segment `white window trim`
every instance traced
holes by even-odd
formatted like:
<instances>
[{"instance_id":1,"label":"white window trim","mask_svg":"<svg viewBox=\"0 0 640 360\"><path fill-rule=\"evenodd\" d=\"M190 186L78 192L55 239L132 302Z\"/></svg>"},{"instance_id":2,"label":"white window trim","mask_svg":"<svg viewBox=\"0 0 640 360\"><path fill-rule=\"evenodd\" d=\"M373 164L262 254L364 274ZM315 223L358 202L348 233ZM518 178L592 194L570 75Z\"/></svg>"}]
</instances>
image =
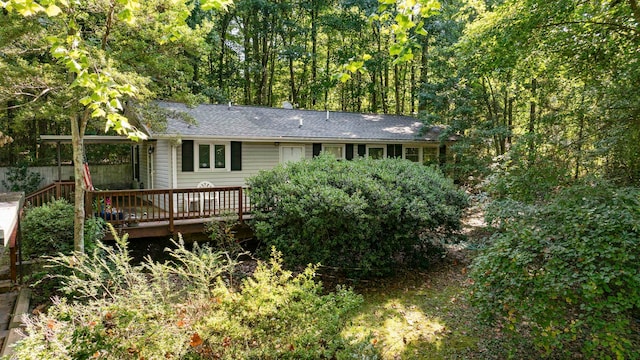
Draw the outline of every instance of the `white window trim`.
<instances>
[{"instance_id":1,"label":"white window trim","mask_svg":"<svg viewBox=\"0 0 640 360\"><path fill-rule=\"evenodd\" d=\"M418 148L419 150L419 159L418 163L423 163L424 155L424 149L427 148L432 148L436 149L436 157L439 158L440 154L440 147L438 146L428 146L420 144L409 144L407 145L403 145L403 154L402 158L406 160L406 154L405 149L408 148Z\"/></svg>"},{"instance_id":2,"label":"white window trim","mask_svg":"<svg viewBox=\"0 0 640 360\"><path fill-rule=\"evenodd\" d=\"M231 154L230 147L230 142L220 142L198 141L194 141L194 172L223 172L230 171ZM200 145L209 145L210 160L212 161L210 168L200 168L199 163L200 165L199 156L200 155L199 148ZM213 163L215 160L215 145L225 145L225 168L215 168L215 165Z\"/></svg>"},{"instance_id":3,"label":"white window trim","mask_svg":"<svg viewBox=\"0 0 640 360\"><path fill-rule=\"evenodd\" d=\"M283 151L284 153L284 148L298 148L302 150L302 156L301 160L305 159L306 157L306 149L305 145L298 145L280 144L279 149L279 163L284 163L283 158L284 156Z\"/></svg>"},{"instance_id":4,"label":"white window trim","mask_svg":"<svg viewBox=\"0 0 640 360\"><path fill-rule=\"evenodd\" d=\"M369 157L369 152L371 148L382 148L383 150L383 155L382 157L383 159L387 157L387 145L385 144L381 144L383 145L367 145L366 148L366 157Z\"/></svg>"},{"instance_id":5,"label":"white window trim","mask_svg":"<svg viewBox=\"0 0 640 360\"><path fill-rule=\"evenodd\" d=\"M346 144L338 144L330 143L324 144L323 142L322 147L322 151L325 151L325 147L327 146L332 147L341 147L342 149L342 157L336 159L338 159L338 160L347 158L346 157Z\"/></svg>"},{"instance_id":6,"label":"white window trim","mask_svg":"<svg viewBox=\"0 0 640 360\"><path fill-rule=\"evenodd\" d=\"M415 145L403 145L402 155L402 159L407 159L406 156L406 150L409 148L417 148L418 150L418 161L415 163L421 163L423 148L423 146Z\"/></svg>"},{"instance_id":7,"label":"white window trim","mask_svg":"<svg viewBox=\"0 0 640 360\"><path fill-rule=\"evenodd\" d=\"M424 149L427 148L432 148L436 150L436 155L435 153L436 158L435 159L436 163L439 162L440 152L440 147L438 146L422 146L420 149L420 159L419 163L425 164L424 163Z\"/></svg>"}]
</instances>

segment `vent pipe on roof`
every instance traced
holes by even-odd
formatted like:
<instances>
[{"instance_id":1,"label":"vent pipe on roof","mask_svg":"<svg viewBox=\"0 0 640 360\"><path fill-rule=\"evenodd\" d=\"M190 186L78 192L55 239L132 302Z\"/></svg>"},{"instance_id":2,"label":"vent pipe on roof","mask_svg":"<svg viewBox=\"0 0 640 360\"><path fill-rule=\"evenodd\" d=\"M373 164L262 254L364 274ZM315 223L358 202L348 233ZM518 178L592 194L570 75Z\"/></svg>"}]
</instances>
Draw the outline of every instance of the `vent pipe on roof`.
<instances>
[{"instance_id":1,"label":"vent pipe on roof","mask_svg":"<svg viewBox=\"0 0 640 360\"><path fill-rule=\"evenodd\" d=\"M232 102L230 102L232 101L228 102L228 110L231 110Z\"/></svg>"},{"instance_id":2,"label":"vent pipe on roof","mask_svg":"<svg viewBox=\"0 0 640 360\"><path fill-rule=\"evenodd\" d=\"M303 125L303 120L301 117L299 120L299 127L300 129Z\"/></svg>"},{"instance_id":3,"label":"vent pipe on roof","mask_svg":"<svg viewBox=\"0 0 640 360\"><path fill-rule=\"evenodd\" d=\"M326 113L326 121L330 120L329 119L329 110L327 110Z\"/></svg>"}]
</instances>

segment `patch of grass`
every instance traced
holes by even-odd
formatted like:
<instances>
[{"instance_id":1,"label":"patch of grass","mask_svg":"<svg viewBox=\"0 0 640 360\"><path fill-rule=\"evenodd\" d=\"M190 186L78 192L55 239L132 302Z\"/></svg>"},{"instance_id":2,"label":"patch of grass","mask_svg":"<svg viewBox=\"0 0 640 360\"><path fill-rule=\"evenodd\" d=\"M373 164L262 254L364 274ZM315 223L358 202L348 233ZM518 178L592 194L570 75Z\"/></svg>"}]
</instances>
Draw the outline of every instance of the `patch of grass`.
<instances>
[{"instance_id":1,"label":"patch of grass","mask_svg":"<svg viewBox=\"0 0 640 360\"><path fill-rule=\"evenodd\" d=\"M477 319L466 298L466 289L469 283L466 273L466 267L462 264L448 264L437 271L404 273L391 279L382 280L376 283L370 282L358 289L364 298L364 304L354 313L349 326L343 331L343 335L363 338L369 336L372 344L379 349L383 359L429 359L482 358L482 343L485 329L477 323Z\"/></svg>"}]
</instances>

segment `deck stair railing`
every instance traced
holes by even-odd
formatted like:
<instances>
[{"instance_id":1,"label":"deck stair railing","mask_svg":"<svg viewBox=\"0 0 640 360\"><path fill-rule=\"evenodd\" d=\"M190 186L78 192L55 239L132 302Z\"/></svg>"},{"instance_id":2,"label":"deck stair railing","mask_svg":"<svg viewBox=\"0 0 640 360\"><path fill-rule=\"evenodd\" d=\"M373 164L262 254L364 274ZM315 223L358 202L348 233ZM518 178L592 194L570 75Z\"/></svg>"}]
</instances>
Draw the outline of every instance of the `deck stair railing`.
<instances>
[{"instance_id":1,"label":"deck stair railing","mask_svg":"<svg viewBox=\"0 0 640 360\"><path fill-rule=\"evenodd\" d=\"M70 202L74 202L75 182L73 181L56 181L26 196L24 202L24 206L35 206L33 207L41 206L55 199L65 198Z\"/></svg>"}]
</instances>

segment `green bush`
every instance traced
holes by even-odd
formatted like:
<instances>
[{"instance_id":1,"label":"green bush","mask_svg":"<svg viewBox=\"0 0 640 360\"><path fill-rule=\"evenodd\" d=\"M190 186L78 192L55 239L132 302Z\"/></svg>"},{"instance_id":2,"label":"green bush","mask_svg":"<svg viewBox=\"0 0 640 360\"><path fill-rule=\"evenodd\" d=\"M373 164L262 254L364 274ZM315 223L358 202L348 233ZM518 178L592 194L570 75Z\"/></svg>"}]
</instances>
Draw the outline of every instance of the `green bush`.
<instances>
[{"instance_id":1,"label":"green bush","mask_svg":"<svg viewBox=\"0 0 640 360\"><path fill-rule=\"evenodd\" d=\"M45 255L54 255L60 252L67 253L73 252L74 220L74 206L64 199L58 199L39 207L28 208L21 222L22 238L22 252L24 257L37 257ZM104 233L105 223L102 218L90 218L85 221L85 250L90 251L97 240L102 239Z\"/></svg>"},{"instance_id":2,"label":"green bush","mask_svg":"<svg viewBox=\"0 0 640 360\"><path fill-rule=\"evenodd\" d=\"M523 145L527 142L522 144L516 145L507 153L499 158L493 167L493 174L489 176L488 190L492 197L499 199L507 198L519 201L530 202L543 201L553 196L557 189L571 182L571 166L566 159L560 159L556 157L537 154L529 156L529 148Z\"/></svg>"},{"instance_id":3,"label":"green bush","mask_svg":"<svg viewBox=\"0 0 640 360\"><path fill-rule=\"evenodd\" d=\"M274 246L283 253L286 263L291 265L312 263L352 270L362 276L389 273L400 259L415 255L420 249L429 248L438 232L449 232L459 228L462 211L467 204L467 197L436 169L399 159L339 161L327 154L314 159L293 163L260 173L248 180L251 189L251 200L256 209L254 223L257 237L269 246Z\"/></svg>"},{"instance_id":4,"label":"green bush","mask_svg":"<svg viewBox=\"0 0 640 360\"><path fill-rule=\"evenodd\" d=\"M592 185L576 185L560 193L545 205L524 205L511 201L495 203L491 214L499 228L492 239L493 243L474 261L471 275L474 281L473 299L481 314L488 319L500 324L513 335L529 338L538 346L541 355L568 358L568 353L582 353L589 358L638 358L638 334L631 325L637 321L640 302L640 195L639 189L617 188L604 184Z\"/></svg>"},{"instance_id":5,"label":"green bush","mask_svg":"<svg viewBox=\"0 0 640 360\"><path fill-rule=\"evenodd\" d=\"M77 258L69 256L54 259L54 267L64 266L75 273L61 277L67 291L79 297L79 301L57 300L47 313L27 319L27 337L16 346L15 357L21 359L166 359L343 359L376 355L373 348L340 336L348 313L362 303L362 298L349 290L339 288L336 292L323 295L321 286L313 280L313 265L297 276L282 269L279 255L275 252L269 263L259 263L253 275L236 282L236 262L223 253L195 245L193 251L186 250L181 242L170 252L173 262L157 263L150 260L141 265L131 266L125 239L117 239L116 247L99 244L100 250L79 262Z\"/></svg>"}]
</instances>

